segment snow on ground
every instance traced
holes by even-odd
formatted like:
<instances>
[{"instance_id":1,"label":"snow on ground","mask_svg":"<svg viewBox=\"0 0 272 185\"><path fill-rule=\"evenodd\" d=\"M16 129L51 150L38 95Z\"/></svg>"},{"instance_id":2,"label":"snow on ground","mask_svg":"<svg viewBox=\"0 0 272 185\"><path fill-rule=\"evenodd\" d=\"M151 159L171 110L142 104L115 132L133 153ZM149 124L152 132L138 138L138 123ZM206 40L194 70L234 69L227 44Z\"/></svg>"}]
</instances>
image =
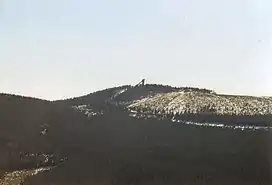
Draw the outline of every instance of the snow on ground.
<instances>
[{"instance_id":1,"label":"snow on ground","mask_svg":"<svg viewBox=\"0 0 272 185\"><path fill-rule=\"evenodd\" d=\"M253 97L247 96L234 96L222 95L211 93L205 93L192 91L190 92L172 92L170 93L158 94L151 98L145 98L134 103L128 106L128 108L138 110L144 110L150 112L156 112L160 114L181 114L188 113L193 114L206 113L210 113L218 115L272 115L272 99L270 98Z\"/></svg>"},{"instance_id":2,"label":"snow on ground","mask_svg":"<svg viewBox=\"0 0 272 185\"><path fill-rule=\"evenodd\" d=\"M113 99L120 95L128 90L128 88L126 88L121 90L120 90L115 93L111 98L112 99Z\"/></svg>"},{"instance_id":3,"label":"snow on ground","mask_svg":"<svg viewBox=\"0 0 272 185\"><path fill-rule=\"evenodd\" d=\"M226 129L243 130L241 131L247 130L256 131L260 130L267 131L272 131L272 127L267 126L249 125L238 125L232 124L234 125L229 125L218 123L204 123L188 121L175 119L176 118L172 118L171 121L171 122L181 124L190 125L194 125L198 127L204 127L219 128ZM156 118L160 120L166 119L168 118L165 118L159 117L153 114L151 114L139 113L133 110L130 110L129 116L134 117L139 119Z\"/></svg>"},{"instance_id":4,"label":"snow on ground","mask_svg":"<svg viewBox=\"0 0 272 185\"><path fill-rule=\"evenodd\" d=\"M6 173L0 180L0 185L20 185L28 178L32 176L38 175L37 174L42 172L51 170L54 167L47 167L45 168L40 168L28 170L12 171L14 172Z\"/></svg>"},{"instance_id":5,"label":"snow on ground","mask_svg":"<svg viewBox=\"0 0 272 185\"><path fill-rule=\"evenodd\" d=\"M87 105L77 105L79 106L75 106L71 107L83 113L88 117L98 116L99 115L103 115L103 113L101 110L100 112L94 111L92 110L91 106Z\"/></svg>"},{"instance_id":6,"label":"snow on ground","mask_svg":"<svg viewBox=\"0 0 272 185\"><path fill-rule=\"evenodd\" d=\"M130 116L141 118L155 117L158 118L165 115L181 115L186 113L189 114L199 114L205 115L209 114L218 115L244 116L265 115L272 115L272 99L265 97L239 96L222 95L214 93L206 93L194 91L181 91L179 92L163 93L155 95L154 97L150 97L142 99L128 106L128 110L130 111ZM204 127L215 127L232 129L249 130L262 130L269 131L272 127L253 125L231 125L208 123L199 123L181 120L176 120L174 118L170 121L190 125L194 125Z\"/></svg>"},{"instance_id":7,"label":"snow on ground","mask_svg":"<svg viewBox=\"0 0 272 185\"><path fill-rule=\"evenodd\" d=\"M244 130L253 130L251 131L261 130L268 131L272 129L272 127L265 126L249 125L227 125L223 124L207 123L200 123L188 121L176 120L172 120L172 122L182 123L183 124L190 125L194 125L204 127L214 127L221 128L234 129L234 130L238 129L243 131Z\"/></svg>"}]
</instances>

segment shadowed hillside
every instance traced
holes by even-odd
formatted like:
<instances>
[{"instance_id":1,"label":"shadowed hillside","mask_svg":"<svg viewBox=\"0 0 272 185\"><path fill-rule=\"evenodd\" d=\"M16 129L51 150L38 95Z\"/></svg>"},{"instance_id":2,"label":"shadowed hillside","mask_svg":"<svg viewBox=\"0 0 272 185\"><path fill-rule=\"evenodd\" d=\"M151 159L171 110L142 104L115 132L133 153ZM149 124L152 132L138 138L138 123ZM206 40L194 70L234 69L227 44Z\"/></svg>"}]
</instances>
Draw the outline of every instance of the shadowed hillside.
<instances>
[{"instance_id":1,"label":"shadowed hillside","mask_svg":"<svg viewBox=\"0 0 272 185\"><path fill-rule=\"evenodd\" d=\"M125 85L123 86L110 88L94 92L84 96L76 97L68 99L54 101L54 103L63 105L68 106L80 105L85 104L92 104L99 105L104 104L106 100L107 100L117 92L123 89L131 87L129 85Z\"/></svg>"},{"instance_id":2,"label":"shadowed hillside","mask_svg":"<svg viewBox=\"0 0 272 185\"><path fill-rule=\"evenodd\" d=\"M259 184L270 185L272 154L270 127L266 130L237 130L224 128L202 127L194 125L187 125L180 122L173 122L173 118L177 119L198 121L204 117L192 112L185 114L172 114L186 108L190 110L197 110L206 106L214 106L213 111L222 112L222 106L244 107L245 111L270 110L270 99L257 99L253 97L247 97L241 101L240 97L221 98L215 92L204 89L192 88L176 88L168 86L146 84L138 86L123 86L100 91L81 97L51 102L32 98L3 94L0 95L0 182L13 182L6 179L14 174L21 174L25 185L42 185L53 184L64 185L103 184L107 185L146 184L242 184ZM42 167L55 167L33 176L29 173ZM247 117L254 124L258 124L263 121L257 117ZM210 116L201 121L219 121L219 115L215 114L214 120ZM221 122L232 124L232 120L222 116ZM144 116L141 117L131 117L131 110ZM181 92L187 94L185 98L180 96ZM14 172L11 171L26 169L26 171ZM244 103L257 108L248 107ZM11 172L5 176L3 172Z\"/></svg>"},{"instance_id":3,"label":"shadowed hillside","mask_svg":"<svg viewBox=\"0 0 272 185\"><path fill-rule=\"evenodd\" d=\"M229 124L232 123L238 124L263 125L270 125L272 118L272 98L266 97L238 96L217 94L212 90L189 87L175 87L153 84L143 84L145 85L127 86L122 86L103 90L84 96L66 100L55 101L55 104L78 107L84 113L84 107L92 107L92 109L98 108L100 109L104 106L108 106L109 104L126 108L130 110L146 114L151 114L158 117L173 117L180 120L202 122L212 122ZM87 108L85 112L87 116L89 111Z\"/></svg>"},{"instance_id":4,"label":"shadowed hillside","mask_svg":"<svg viewBox=\"0 0 272 185\"><path fill-rule=\"evenodd\" d=\"M109 88L91 93L87 95L68 99L55 101L55 103L70 106L87 104L91 104L100 105L104 103L119 92L123 90L125 90L124 92L114 98L118 102L129 102L133 101L138 100L143 97L146 97L155 95L159 93L166 93L173 92L181 90L189 91L192 90L203 92L213 92L210 90L197 88L187 87L172 87L167 85L151 84L147 84L142 86L137 86L125 85L117 87Z\"/></svg>"},{"instance_id":5,"label":"shadowed hillside","mask_svg":"<svg viewBox=\"0 0 272 185\"><path fill-rule=\"evenodd\" d=\"M68 107L59 106L45 100L41 100L33 98L5 94L1 94L0 99L0 171L31 168L43 165L51 165L56 162L57 158L55 157L61 158L62 156L61 150L59 146L61 142L61 137L68 128L72 127L70 123L81 122L85 117L81 114ZM57 156L54 155L58 152Z\"/></svg>"},{"instance_id":6,"label":"shadowed hillside","mask_svg":"<svg viewBox=\"0 0 272 185\"><path fill-rule=\"evenodd\" d=\"M74 153L67 151L69 160L61 166L47 173L43 173L26 181L25 185L44 184L56 184L60 185L85 184L116 184L120 185L125 184L227 184L270 184L270 178L271 148L269 142L271 135L267 132L260 131L256 132L250 131L235 131L228 129L212 128L200 128L193 126L174 123L166 120L160 121L156 119L138 119L127 116L122 110L111 110L100 117L96 117L85 126L81 133L80 137L75 137L69 138L70 147Z\"/></svg>"}]
</instances>

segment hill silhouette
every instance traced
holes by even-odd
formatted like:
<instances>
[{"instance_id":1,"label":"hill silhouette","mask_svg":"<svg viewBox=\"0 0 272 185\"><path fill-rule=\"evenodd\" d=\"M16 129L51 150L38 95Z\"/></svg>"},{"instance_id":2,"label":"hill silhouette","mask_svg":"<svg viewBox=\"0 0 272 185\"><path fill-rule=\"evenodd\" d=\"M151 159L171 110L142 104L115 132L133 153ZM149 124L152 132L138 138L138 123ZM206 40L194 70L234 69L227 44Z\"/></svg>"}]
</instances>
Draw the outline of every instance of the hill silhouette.
<instances>
[{"instance_id":1,"label":"hill silhouette","mask_svg":"<svg viewBox=\"0 0 272 185\"><path fill-rule=\"evenodd\" d=\"M139 98L157 94L160 93L164 93L173 92L181 90L189 91L192 90L204 92L214 92L211 90L198 88L188 87L172 87L167 85L155 84L147 84L143 86L137 86L125 85L117 87L109 88L91 93L83 96L77 97L61 100L53 101L56 103L68 106L87 104L95 104L97 105L102 104L111 97L115 95L118 92L122 90L127 89L127 91L116 98L117 101L129 101L138 100Z\"/></svg>"},{"instance_id":2,"label":"hill silhouette","mask_svg":"<svg viewBox=\"0 0 272 185\"><path fill-rule=\"evenodd\" d=\"M164 113L162 120L159 113L152 117L148 116L151 105L142 110L142 106L149 104L159 108L163 101L158 101L151 104L152 100L158 96L167 98L169 94L178 92L210 94L216 96L214 91L195 88L181 88L159 85L148 84L137 86L122 86L103 90L80 97L65 100L49 101L32 98L6 94L0 94L0 180L4 173L16 170L55 166L51 171L44 172L27 179L23 184L28 185L41 184L39 185L54 184L64 185L71 184L141 184L261 184L270 184L271 168L270 164L272 151L269 142L271 138L269 131L259 130L238 130L209 127L201 127L173 122L171 113ZM143 117L132 117L128 106L138 106ZM95 112L92 114L87 114L83 111ZM254 123L259 124L257 119Z\"/></svg>"},{"instance_id":3,"label":"hill silhouette","mask_svg":"<svg viewBox=\"0 0 272 185\"><path fill-rule=\"evenodd\" d=\"M197 127L173 123L169 120L163 120L159 121L153 118L143 119L138 119L130 117L121 110L114 109L99 117L95 117L88 124L84 126L84 130L80 131L81 136L69 138L71 150L67 152L68 156L68 161L59 168L54 169L48 173L44 173L30 179L24 184L48 184L52 183L63 184L85 184L92 183L115 184L178 184L182 183L209 184L270 184L270 172L271 148L269 142L271 135L267 132L239 131L234 131L230 129L210 128L195 128Z\"/></svg>"},{"instance_id":4,"label":"hill silhouette","mask_svg":"<svg viewBox=\"0 0 272 185\"><path fill-rule=\"evenodd\" d=\"M18 169L31 168L41 164L46 158L45 154L49 155L56 152L58 150L57 143L62 139L58 137L66 130L62 130L63 125L68 128L70 122L76 120L81 122L81 117L85 119L81 114L71 109L72 108L56 105L49 101L15 95L4 94L0 94L0 157L0 171L6 171Z\"/></svg>"},{"instance_id":5,"label":"hill silhouette","mask_svg":"<svg viewBox=\"0 0 272 185\"><path fill-rule=\"evenodd\" d=\"M229 124L233 123L238 124L262 125L266 126L271 125L272 115L272 101L270 98L247 96L241 96L217 94L217 93L211 90L191 87L173 87L165 85L153 84L143 84L145 85L127 86L122 86L95 92L84 96L63 100L55 101L56 104L68 106L87 106L100 109L110 104L146 114L152 114L158 117L174 117L177 119L188 121L205 122L213 122Z\"/></svg>"}]
</instances>

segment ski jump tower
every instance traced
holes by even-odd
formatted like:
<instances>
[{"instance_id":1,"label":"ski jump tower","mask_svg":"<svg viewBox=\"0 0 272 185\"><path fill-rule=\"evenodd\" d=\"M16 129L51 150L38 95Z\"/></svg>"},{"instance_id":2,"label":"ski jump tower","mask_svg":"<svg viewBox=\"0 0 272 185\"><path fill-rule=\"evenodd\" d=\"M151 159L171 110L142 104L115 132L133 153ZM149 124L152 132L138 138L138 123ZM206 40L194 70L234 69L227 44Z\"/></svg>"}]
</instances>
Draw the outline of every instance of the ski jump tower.
<instances>
[{"instance_id":1,"label":"ski jump tower","mask_svg":"<svg viewBox=\"0 0 272 185\"><path fill-rule=\"evenodd\" d=\"M142 79L141 82L140 82L134 87L143 86L145 85L145 79Z\"/></svg>"}]
</instances>

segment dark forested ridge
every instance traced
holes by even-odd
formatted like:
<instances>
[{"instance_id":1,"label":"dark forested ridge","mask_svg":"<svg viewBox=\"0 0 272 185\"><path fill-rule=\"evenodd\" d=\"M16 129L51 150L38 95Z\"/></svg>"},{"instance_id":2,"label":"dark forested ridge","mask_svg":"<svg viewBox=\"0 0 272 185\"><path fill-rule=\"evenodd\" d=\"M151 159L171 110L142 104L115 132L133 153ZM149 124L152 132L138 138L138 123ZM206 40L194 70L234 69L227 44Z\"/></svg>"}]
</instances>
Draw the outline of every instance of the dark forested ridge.
<instances>
[{"instance_id":1,"label":"dark forested ridge","mask_svg":"<svg viewBox=\"0 0 272 185\"><path fill-rule=\"evenodd\" d=\"M105 103L105 101L109 98L117 91L122 89L132 87L128 85L124 85L124 86L109 88L91 93L83 96L77 97L61 100L54 101L54 103L69 106L86 104L96 104L96 105Z\"/></svg>"},{"instance_id":2,"label":"dark forested ridge","mask_svg":"<svg viewBox=\"0 0 272 185\"><path fill-rule=\"evenodd\" d=\"M228 124L232 123L243 124L271 125L272 113L272 99L268 97L239 96L235 95L218 94L212 90L188 87L173 87L165 85L153 84L143 84L145 85L127 86L123 86L102 90L83 96L65 100L54 101L56 104L68 106L81 106L83 105L95 107L108 106L108 104L113 104L131 109L131 110L148 114L153 114L160 116L174 117L178 119L201 122L219 122Z\"/></svg>"},{"instance_id":3,"label":"dark forested ridge","mask_svg":"<svg viewBox=\"0 0 272 185\"><path fill-rule=\"evenodd\" d=\"M141 97L144 97L150 95L154 95L158 93L162 93L173 92L181 90L189 91L192 90L204 92L210 92L208 93L214 92L211 90L199 88L187 87L172 87L167 85L155 84L147 84L143 86L137 86L137 87L129 85L120 86L118 87L109 88L91 93L83 96L77 97L61 100L53 101L56 103L60 104L74 106L72 105L93 104L99 104L103 103L117 92L123 89L127 89L127 91L121 95L116 98L116 100L121 101L137 100Z\"/></svg>"},{"instance_id":4,"label":"dark forested ridge","mask_svg":"<svg viewBox=\"0 0 272 185\"><path fill-rule=\"evenodd\" d=\"M209 90L196 88L179 88L160 85L147 84L140 86L122 86L103 90L80 97L52 102L35 98L4 94L0 94L0 179L5 177L4 173L16 170L55 166L51 171L41 173L25 180L23 184L28 185L39 185L55 184L59 185L90 184L120 185L135 184L239 184L260 184L269 185L271 176L272 148L270 144L271 136L270 131L256 130L238 130L187 125L170 121L174 115L168 114L163 120L158 117L132 117L130 110L126 106L135 104L141 113L154 107L143 107L147 105L160 106L160 101L155 101L151 105L152 99L161 96L163 101L169 98L168 93L195 92L214 95L215 92ZM197 115L192 115L197 122ZM145 100L137 102L145 97ZM179 119L185 119L181 115ZM259 119L253 122L258 123Z\"/></svg>"},{"instance_id":5,"label":"dark forested ridge","mask_svg":"<svg viewBox=\"0 0 272 185\"><path fill-rule=\"evenodd\" d=\"M268 184L270 183L270 170L271 148L269 142L271 135L267 132L260 132L224 130L217 128L200 128L173 123L167 120L147 119L138 119L130 117L125 114L120 110L115 110L105 113L103 116L94 118L90 123L84 126L85 130L74 129L72 133L81 132L80 137L73 137L69 138L70 148L66 148L66 152L68 156L68 161L59 168L54 169L48 173L41 174L29 180L24 184L48 184L52 183L61 184L87 184L92 183L115 184L191 184Z\"/></svg>"},{"instance_id":6,"label":"dark forested ridge","mask_svg":"<svg viewBox=\"0 0 272 185\"><path fill-rule=\"evenodd\" d=\"M64 124L67 128L72 125L68 123L79 121L81 123L81 118L86 119L80 113L76 112L70 108L54 104L49 101L15 95L1 94L0 97L0 165L0 171L20 169L37 167L43 160L45 160L43 155L48 155L55 152L57 148L56 145L62 138L57 138L62 135Z\"/></svg>"},{"instance_id":7,"label":"dark forested ridge","mask_svg":"<svg viewBox=\"0 0 272 185\"><path fill-rule=\"evenodd\" d=\"M0 95L1 101L14 100L19 100L24 101L28 100L33 102L34 101L49 101L47 100L38 98L27 96L20 95L14 94L4 93L0 93Z\"/></svg>"}]
</instances>

